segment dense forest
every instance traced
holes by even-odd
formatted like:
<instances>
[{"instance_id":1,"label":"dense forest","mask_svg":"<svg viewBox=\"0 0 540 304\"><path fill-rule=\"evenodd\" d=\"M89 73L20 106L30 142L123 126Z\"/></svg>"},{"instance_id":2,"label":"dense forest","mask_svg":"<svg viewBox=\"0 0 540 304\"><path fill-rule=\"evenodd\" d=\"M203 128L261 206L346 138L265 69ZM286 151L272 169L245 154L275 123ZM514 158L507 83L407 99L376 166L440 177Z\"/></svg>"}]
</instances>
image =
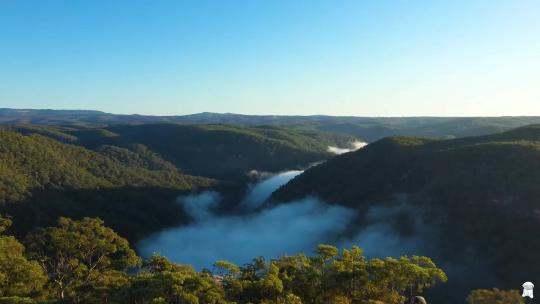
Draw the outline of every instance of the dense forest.
<instances>
[{"instance_id":1,"label":"dense forest","mask_svg":"<svg viewBox=\"0 0 540 304\"><path fill-rule=\"evenodd\" d=\"M86 218L76 221L61 216L55 226L35 229L25 237L22 242L6 234L12 221L4 216L0 221L0 303L126 303L245 304L252 303L299 304L303 303L322 304L371 303L401 304L435 285L447 281L445 273L428 258L420 256L378 259L366 259L359 246L341 250L331 245L319 245L312 255L283 256L268 261L261 257L254 258L252 262L242 266L238 266L226 261L216 261L212 269L195 270L189 265L176 264L157 254L148 259L141 259L130 247L128 241L106 226L103 221L93 218ZM467 304L523 303L518 292L494 290L474 290L467 298Z\"/></svg>"},{"instance_id":2,"label":"dense forest","mask_svg":"<svg viewBox=\"0 0 540 304\"><path fill-rule=\"evenodd\" d=\"M520 294L514 290L524 278L535 281L540 270L534 261L540 242L528 233L538 228L538 191L540 155L540 126L530 126L492 135L445 140L413 137L391 137L377 141L358 151L336 156L328 151L329 146L347 147L358 138L306 128L291 128L280 126L185 125L175 124L54 126L20 124L2 126L0 132L0 206L2 234L0 238L0 303L316 303L403 303L413 296L425 294L438 303L466 302L470 304L523 303ZM268 260L257 256L251 263L238 266L225 261L217 261L212 269L195 270L192 266L173 263L158 255L143 260L129 245L157 231L190 222L189 216L176 201L177 196L211 189L234 195L244 193L250 170L275 171L306 167L322 160L273 194L268 206L312 196L353 209L359 217L351 231L362 229L370 220L362 217L377 206L397 208L387 224L404 236L419 235L423 244L429 245L429 254L391 258L366 257L358 246L343 250L327 245L318 246L312 254L284 255ZM454 267L480 266L489 268L489 275L476 270L456 275ZM478 282L487 275L491 279L484 284Z\"/></svg>"},{"instance_id":3,"label":"dense forest","mask_svg":"<svg viewBox=\"0 0 540 304\"><path fill-rule=\"evenodd\" d=\"M540 225L538 214L540 209L538 201L540 176L540 126L535 125L493 135L450 140L438 140L409 137L386 138L371 144L361 150L339 156L308 170L274 193L273 200L281 203L308 196L315 196L332 203L348 206L365 215L374 206L392 207L399 211L391 218L393 230L405 236L419 237L439 260L469 268L484 264L485 269L458 275L461 281L473 284L495 284L504 288L519 286L525 277L531 280L540 280L536 253L540 248L540 239L528 237L531 231L537 230Z\"/></svg>"},{"instance_id":4,"label":"dense forest","mask_svg":"<svg viewBox=\"0 0 540 304\"><path fill-rule=\"evenodd\" d=\"M61 216L55 226L35 229L25 237L22 242L6 234L12 222L9 218L0 217L0 303L12 304L63 303L124 303L231 304L300 304L304 303L319 304L401 304L419 297L424 290L447 281L446 274L427 257L411 256L366 259L361 248L355 246L341 250L331 245L319 245L312 255L301 254L281 257L269 260L259 257L244 265L238 266L224 260L216 261L211 269L196 270L189 265L175 264L159 254L146 259L139 258L127 241L98 218L86 218L76 221ZM504 291L496 289L488 290L473 290L466 299L467 304L522 304L523 300L517 290Z\"/></svg>"},{"instance_id":5,"label":"dense forest","mask_svg":"<svg viewBox=\"0 0 540 304\"><path fill-rule=\"evenodd\" d=\"M39 134L63 142L91 149L130 166L142 166L147 169L176 168L184 173L231 181L245 181L249 171L254 170L275 172L280 170L303 167L315 162L327 159L332 155L328 151L328 146L348 147L356 138L346 135L316 131L299 130L274 126L248 127L225 125L144 124L146 125L118 125L93 127L71 126L66 127L52 126L21 125L5 126L6 129L24 134Z\"/></svg>"},{"instance_id":6,"label":"dense forest","mask_svg":"<svg viewBox=\"0 0 540 304\"><path fill-rule=\"evenodd\" d=\"M120 231L131 238L136 238L161 227L176 224L185 217L182 209L173 202L178 194L198 188L207 188L216 184L212 179L185 175L175 170L151 170L140 167L127 166L104 155L75 145L64 144L50 138L39 135L26 135L0 130L0 209L18 219L14 228L17 233L25 233L32 227L54 223L59 216L70 216L76 218L87 216L97 216L105 219Z\"/></svg>"},{"instance_id":7,"label":"dense forest","mask_svg":"<svg viewBox=\"0 0 540 304\"><path fill-rule=\"evenodd\" d=\"M153 232L188 221L185 212L174 200L181 194L208 189L226 189L232 195L242 192L251 170L278 171L297 166L305 166L331 157L327 145L346 146L355 139L349 136L337 135L321 132L301 132L279 127L240 127L216 125L198 126L170 125L115 126L107 127L47 126L26 125L2 126L0 132L0 210L18 219L15 223L13 229L17 235L22 235L33 227L53 224L60 215L77 219L88 216L101 218L130 240L135 241ZM207 177L219 177L220 181Z\"/></svg>"}]
</instances>

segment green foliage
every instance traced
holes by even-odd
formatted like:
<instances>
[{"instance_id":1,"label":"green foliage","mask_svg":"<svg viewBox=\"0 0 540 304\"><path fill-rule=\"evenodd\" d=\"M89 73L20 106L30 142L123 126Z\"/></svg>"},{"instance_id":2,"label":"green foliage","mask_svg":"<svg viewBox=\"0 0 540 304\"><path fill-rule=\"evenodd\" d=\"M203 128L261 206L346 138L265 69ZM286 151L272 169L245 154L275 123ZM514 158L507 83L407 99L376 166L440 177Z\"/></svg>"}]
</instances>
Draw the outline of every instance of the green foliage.
<instances>
[{"instance_id":1,"label":"green foliage","mask_svg":"<svg viewBox=\"0 0 540 304\"><path fill-rule=\"evenodd\" d=\"M0 301L16 303L16 297L34 295L40 292L46 282L46 278L40 266L37 262L27 260L24 254L25 247L12 236L0 236L0 297L7 297ZM0 233L4 231L11 225L11 221L5 218L0 216L0 221L2 229Z\"/></svg>"},{"instance_id":2,"label":"green foliage","mask_svg":"<svg viewBox=\"0 0 540 304\"><path fill-rule=\"evenodd\" d=\"M246 127L227 125L203 125L152 124L148 125L122 125L89 127L91 126L72 126L68 127L21 125L2 128L33 137L40 136L81 146L98 152L107 159L131 168L140 168L150 170L182 171L191 174L229 180L246 180L246 173L254 169L264 171L278 171L307 165L313 162L324 160L332 156L327 150L328 146L347 146L356 139L351 136L322 132L270 126ZM110 167L114 164L103 164L85 168L86 170L105 166ZM86 155L85 158L92 157L104 161L95 155ZM118 180L115 175L108 182Z\"/></svg>"},{"instance_id":3,"label":"green foliage","mask_svg":"<svg viewBox=\"0 0 540 304\"><path fill-rule=\"evenodd\" d=\"M398 259L388 258L383 260L377 259L366 261L361 249L357 247L340 251L335 247L326 245L319 245L315 256L309 257L303 255L287 256L267 262L260 258L254 259L252 263L240 268L240 272L235 275L221 276L227 296L233 301L240 304L255 303L306 303L320 304L335 303L368 303L379 301L389 304L402 304L406 298L423 292L424 288L432 288L436 283L447 281L446 275L428 257L402 257Z\"/></svg>"},{"instance_id":4,"label":"green foliage","mask_svg":"<svg viewBox=\"0 0 540 304\"><path fill-rule=\"evenodd\" d=\"M179 195L198 188L202 189L216 185L215 181L205 178L186 175L167 167L167 163L142 147L136 148L141 156L138 160L148 161L140 166L130 166L96 152L75 145L65 144L41 135L24 135L8 131L0 131L0 211L17 218L13 231L20 237L36 226L52 225L60 215L75 218L90 216L102 218L131 239L137 239L166 226L177 225L186 219L181 207L175 203L175 198Z\"/></svg>"},{"instance_id":5,"label":"green foliage","mask_svg":"<svg viewBox=\"0 0 540 304\"><path fill-rule=\"evenodd\" d=\"M229 303L224 297L224 293L221 287L212 276L206 273L199 273L189 266L174 264L170 262L165 258L160 256L154 256L144 263L142 271L133 277L130 285L123 290L119 291L117 297L121 299L122 303L176 303L197 304L201 303L216 304L222 304Z\"/></svg>"},{"instance_id":6,"label":"green foliage","mask_svg":"<svg viewBox=\"0 0 540 304\"><path fill-rule=\"evenodd\" d=\"M240 268L232 263L227 261L221 260L214 262L214 269L215 269L218 276L223 277L227 277L235 275L239 273L240 272Z\"/></svg>"},{"instance_id":7,"label":"green foliage","mask_svg":"<svg viewBox=\"0 0 540 304\"><path fill-rule=\"evenodd\" d=\"M194 304L357 304L400 304L412 295L421 294L425 288L431 288L437 283L446 281L446 275L429 258L420 256L366 260L360 247L340 250L330 245L318 245L313 256L300 254L267 261L260 257L241 267L226 261L217 261L215 265L216 275L206 271L198 272L188 265L175 264L159 254L141 262L126 240L104 225L101 220L88 218L78 221L60 217L57 227L40 228L27 237L28 255L34 261L23 258L24 248L12 237L0 237L0 303L17 304L54 303L85 303L94 304L105 303L118 304L125 303L144 304L167 303ZM516 296L516 292L501 292L496 289L492 291L474 291L468 299L468 304L497 303L507 303ZM12 264L6 272L8 261Z\"/></svg>"},{"instance_id":8,"label":"green foliage","mask_svg":"<svg viewBox=\"0 0 540 304\"><path fill-rule=\"evenodd\" d=\"M472 291L469 295L466 300L467 304L520 304L525 303L518 290L510 290L506 291L495 288L490 290L486 289L481 289Z\"/></svg>"},{"instance_id":9,"label":"green foliage","mask_svg":"<svg viewBox=\"0 0 540 304\"><path fill-rule=\"evenodd\" d=\"M12 223L11 219L4 217L3 218L0 214L0 234L4 233L12 224Z\"/></svg>"},{"instance_id":10,"label":"green foliage","mask_svg":"<svg viewBox=\"0 0 540 304\"><path fill-rule=\"evenodd\" d=\"M291 201L313 195L327 202L342 204L357 210L359 214L365 214L370 208L403 205L407 208L414 222L427 225L418 228L424 231L436 226L437 239L425 239L426 244L441 251L440 258L464 265L473 265L480 259L492 273L488 274L503 282L513 282L540 272L540 266L534 253L540 250L540 238L528 238L530 232L538 229L540 187L540 126L530 126L494 135L448 140L440 140L398 137L381 139L356 152L342 155L309 169L273 194L272 199L277 202ZM398 234L408 234L417 226L409 220L402 221L397 214L387 218ZM472 288L477 280L470 277L474 273L460 279ZM519 259L515 254L519 250ZM512 288L508 285L502 288Z\"/></svg>"},{"instance_id":11,"label":"green foliage","mask_svg":"<svg viewBox=\"0 0 540 304\"><path fill-rule=\"evenodd\" d=\"M203 178L198 178L179 174L173 171L152 171L141 168L127 167L100 154L77 146L64 144L39 135L25 136L16 133L0 131L0 139L3 143L0 147L0 169L4 170L0 175L6 179L4 183L13 176L17 182L12 186L4 184L7 189L0 192L0 202L16 202L20 200L14 193L23 189L22 193L28 193L30 189L66 188L77 189L113 188L129 186L134 187L162 187L183 190L190 189L196 185L211 185L211 181Z\"/></svg>"},{"instance_id":12,"label":"green foliage","mask_svg":"<svg viewBox=\"0 0 540 304\"><path fill-rule=\"evenodd\" d=\"M429 258L425 257L414 256L412 257L402 257L398 259L393 258L379 259L374 259L368 262L368 271L370 275L369 294L377 300L387 303L402 303L406 298L422 293L424 289L432 287L439 282L446 282L447 278L444 272L435 265Z\"/></svg>"},{"instance_id":13,"label":"green foliage","mask_svg":"<svg viewBox=\"0 0 540 304\"><path fill-rule=\"evenodd\" d=\"M24 255L24 246L13 237L2 236L0 239L0 296L25 296L37 293L41 290L46 280L41 267L36 261L28 261Z\"/></svg>"},{"instance_id":14,"label":"green foliage","mask_svg":"<svg viewBox=\"0 0 540 304\"><path fill-rule=\"evenodd\" d=\"M65 132L73 131L73 128L57 126L47 126L24 124L19 125L14 125L0 126L0 130L15 131L25 135L36 134L42 135L59 141L68 143L71 142L75 142L78 138Z\"/></svg>"},{"instance_id":15,"label":"green foliage","mask_svg":"<svg viewBox=\"0 0 540 304\"><path fill-rule=\"evenodd\" d=\"M219 125L193 126L163 124L159 125L118 126L46 126L24 125L0 127L0 211L17 218L13 231L17 236L23 236L33 227L53 225L58 217L63 216L78 219L85 217L98 217L104 219L108 224L131 240L138 240L158 230L187 222L187 215L175 201L177 196L211 187L241 187L231 183L221 183L208 178L186 175L181 172L216 177L230 181L246 181L248 172L254 169L270 171L278 171L308 164L332 156L326 152L326 145L347 144L353 137L275 127L239 127Z\"/></svg>"},{"instance_id":16,"label":"green foliage","mask_svg":"<svg viewBox=\"0 0 540 304\"><path fill-rule=\"evenodd\" d=\"M325 133L276 127L259 127L149 125L145 126L49 127L28 126L0 131L0 210L13 216L16 225L8 231L21 235L36 226L47 226L61 215L80 219L87 216L100 217L130 239L136 239L152 231L184 220L182 210L173 201L179 193L217 185L213 180L181 174L185 172L235 179L252 169L276 170L327 158L326 146L347 143L350 138ZM329 245L318 246L314 256L294 255L268 261L258 258L242 268L224 261L215 262L214 275L207 271L198 272L185 265L178 265L158 256L146 261L140 271L126 269L137 264L138 259L125 240L97 219L70 220L60 219L59 227L39 228L28 237L27 249L12 236L0 236L0 303L22 303L62 298L77 303L296 303L402 303L406 298L447 279L443 272L426 257L407 257L366 260L359 247L341 251ZM540 128L534 126L496 135L445 141L398 137L381 140L358 152L337 157L308 171L275 194L274 198L293 199L315 194L326 200L343 203L362 212L377 202L386 203L397 193L406 193L414 207L424 211L430 221L440 224L445 242L440 248L454 259L467 258L471 248L484 255L486 261L500 278L510 281L528 272L539 273L534 254L540 246L540 241L529 236L537 227L540 172ZM515 297L515 292L473 291L469 301L497 301ZM10 219L0 218L0 234L11 225ZM515 250L520 250L520 259L515 258Z\"/></svg>"},{"instance_id":17,"label":"green foliage","mask_svg":"<svg viewBox=\"0 0 540 304\"><path fill-rule=\"evenodd\" d=\"M162 170L177 171L176 167L171 163L164 160L156 153L155 153L143 145L137 144L131 146L130 149L107 145L100 146L97 151L102 154L129 167L143 168L150 170Z\"/></svg>"},{"instance_id":18,"label":"green foliage","mask_svg":"<svg viewBox=\"0 0 540 304\"><path fill-rule=\"evenodd\" d=\"M34 304L36 303L33 299L25 297L20 297L14 296L16 297L0 297L0 304Z\"/></svg>"},{"instance_id":19,"label":"green foliage","mask_svg":"<svg viewBox=\"0 0 540 304\"><path fill-rule=\"evenodd\" d=\"M148 124L144 125L117 125L103 128L118 135L116 137L102 136L88 127L73 130L68 133L78 138L77 144L90 149L108 149L108 155L129 165L145 163L132 153L145 160L152 159L156 164L156 157L172 164L181 171L190 174L226 180L246 181L246 173L254 169L264 171L278 171L307 165L313 162L324 160L332 156L327 150L327 146L345 146L356 139L354 137L321 132L296 130L291 128L266 126L262 127L246 127L227 125L189 125L167 124ZM141 145L151 150L155 157L150 157L140 149ZM113 146L130 150L114 151L105 147ZM158 161L162 167L164 161Z\"/></svg>"},{"instance_id":20,"label":"green foliage","mask_svg":"<svg viewBox=\"0 0 540 304\"><path fill-rule=\"evenodd\" d=\"M67 218L59 218L58 227L41 228L29 235L26 241L30 257L40 262L43 266L51 281L51 287L58 298L76 298L78 289L84 288L100 279L104 274L114 270L123 271L139 264L139 259L124 238L120 237L111 229L103 225L103 220L87 218L77 222Z\"/></svg>"}]
</instances>

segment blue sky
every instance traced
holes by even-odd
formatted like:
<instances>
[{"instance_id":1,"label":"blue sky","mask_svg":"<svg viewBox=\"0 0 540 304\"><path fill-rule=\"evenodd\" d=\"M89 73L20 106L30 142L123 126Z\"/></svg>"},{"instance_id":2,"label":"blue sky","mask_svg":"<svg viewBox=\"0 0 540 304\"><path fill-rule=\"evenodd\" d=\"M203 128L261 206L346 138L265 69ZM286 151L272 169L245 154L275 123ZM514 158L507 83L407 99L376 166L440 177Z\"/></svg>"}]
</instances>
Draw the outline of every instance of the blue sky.
<instances>
[{"instance_id":1,"label":"blue sky","mask_svg":"<svg viewBox=\"0 0 540 304\"><path fill-rule=\"evenodd\" d=\"M99 1L54 0L46 1L0 0L0 107L71 109L93 109L116 113L134 113L163 115L186 114L205 111L253 114L314 114L380 116L413 116L422 115L455 116L540 115L540 1L532 0L456 0L336 1L316 0L294 1L251 0Z\"/></svg>"}]
</instances>

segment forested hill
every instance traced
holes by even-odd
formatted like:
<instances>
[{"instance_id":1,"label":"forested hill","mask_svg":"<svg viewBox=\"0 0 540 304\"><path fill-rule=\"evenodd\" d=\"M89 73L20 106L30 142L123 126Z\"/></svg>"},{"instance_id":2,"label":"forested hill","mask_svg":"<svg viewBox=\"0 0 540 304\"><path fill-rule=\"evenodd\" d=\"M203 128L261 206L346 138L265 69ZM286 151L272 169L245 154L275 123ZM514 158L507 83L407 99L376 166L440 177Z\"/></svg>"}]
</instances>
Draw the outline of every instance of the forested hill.
<instances>
[{"instance_id":1,"label":"forested hill","mask_svg":"<svg viewBox=\"0 0 540 304\"><path fill-rule=\"evenodd\" d=\"M20 236L37 226L45 226L54 223L60 215L78 219L86 216L99 217L131 240L135 240L166 227L178 225L187 221L187 216L175 200L178 195L212 187L234 193L241 192L251 170L281 171L327 159L333 155L327 152L328 145L346 146L356 139L352 137L319 132L296 131L277 127L263 127L249 128L218 125L186 126L171 124L101 127L17 125L1 127L0 135L0 211L15 217L14 231Z\"/></svg>"},{"instance_id":2,"label":"forested hill","mask_svg":"<svg viewBox=\"0 0 540 304\"><path fill-rule=\"evenodd\" d=\"M129 166L142 166L146 168L175 168L188 174L204 176L224 180L245 181L248 172L252 170L269 171L273 172L287 169L300 168L308 165L313 162L324 160L332 156L328 151L328 146L348 147L356 139L351 136L315 131L298 130L282 127L268 126L248 127L220 125L144 124L146 125L120 125L96 127L71 126L67 127L25 125L7 126L6 128L25 134L38 134L97 151L102 154L122 162Z\"/></svg>"},{"instance_id":3,"label":"forested hill","mask_svg":"<svg viewBox=\"0 0 540 304\"><path fill-rule=\"evenodd\" d=\"M404 202L395 197L407 198L406 207L411 209L415 218L422 218L423 228L433 234L437 231L438 238L423 239L424 244L432 245L442 252L440 259L446 259L472 267L480 262L487 264L492 276L502 287L519 284L523 277L540 280L540 266L536 261L540 246L540 238L530 238L530 232L540 230L540 186L540 125L533 125L494 135L450 140L436 140L408 137L386 138L371 144L361 150L339 156L306 171L273 194L273 201L285 202L312 195L333 203L342 204L357 209L362 214L374 206L395 206ZM413 226L410 221L402 221L401 230L405 231ZM472 277L462 277L462 281L473 281Z\"/></svg>"},{"instance_id":4,"label":"forested hill","mask_svg":"<svg viewBox=\"0 0 540 304\"><path fill-rule=\"evenodd\" d=\"M0 131L0 210L16 217L18 223L15 229L25 232L35 226L54 223L59 216L70 216L76 218L87 216L98 216L106 220L129 237L135 237L161 227L178 223L184 216L183 210L174 204L174 198L179 194L199 188L205 188L215 185L215 181L207 178L184 175L175 170L150 170L138 167L130 167L96 152L74 145L64 144L41 135L31 135L27 136L14 132Z\"/></svg>"},{"instance_id":5,"label":"forested hill","mask_svg":"<svg viewBox=\"0 0 540 304\"><path fill-rule=\"evenodd\" d=\"M289 200L311 195L316 195L326 200L354 206L365 200L399 192L413 193L418 191L437 190L441 187L448 189L453 186L464 187L471 191L464 194L475 193L480 190L490 190L494 193L509 191L536 191L533 185L540 176L535 168L540 166L540 124L516 129L498 134L449 140L438 140L413 137L391 137L380 140L358 151L344 154L308 170L274 193L273 197L278 200Z\"/></svg>"}]
</instances>

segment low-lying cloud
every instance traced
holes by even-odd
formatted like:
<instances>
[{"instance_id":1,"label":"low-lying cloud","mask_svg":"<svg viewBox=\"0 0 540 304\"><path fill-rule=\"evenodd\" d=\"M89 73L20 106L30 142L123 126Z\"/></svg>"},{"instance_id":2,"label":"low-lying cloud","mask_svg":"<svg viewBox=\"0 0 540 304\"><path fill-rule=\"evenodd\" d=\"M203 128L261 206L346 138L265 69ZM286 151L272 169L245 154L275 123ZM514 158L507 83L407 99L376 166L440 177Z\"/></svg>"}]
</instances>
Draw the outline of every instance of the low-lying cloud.
<instances>
[{"instance_id":1,"label":"low-lying cloud","mask_svg":"<svg viewBox=\"0 0 540 304\"><path fill-rule=\"evenodd\" d=\"M359 230L355 233L353 237L342 239L340 243L340 247L348 247L356 245L364 249L366 256L371 257L387 257L391 256L395 257L405 255L426 255L433 252L426 243L426 239L430 238L436 232L432 227L424 225L421 213L409 204L406 196L402 195L397 195L387 206L374 206L369 208L363 218L364 223Z\"/></svg>"},{"instance_id":2,"label":"low-lying cloud","mask_svg":"<svg viewBox=\"0 0 540 304\"><path fill-rule=\"evenodd\" d=\"M262 180L257 183L250 185L249 189L245 197L242 202L242 208L249 210L253 210L257 208L268 199L275 190L303 172L299 170L293 170L269 176L267 175L263 175L269 177Z\"/></svg>"},{"instance_id":3,"label":"low-lying cloud","mask_svg":"<svg viewBox=\"0 0 540 304\"><path fill-rule=\"evenodd\" d=\"M337 154L341 154L358 150L366 146L369 143L358 141L356 141L351 143L349 148L342 148L334 146L328 146L328 147L327 151L331 153Z\"/></svg>"},{"instance_id":4,"label":"low-lying cloud","mask_svg":"<svg viewBox=\"0 0 540 304\"><path fill-rule=\"evenodd\" d=\"M424 255L432 257L448 274L451 281L440 289L435 290L431 296L459 302L472 289L477 287L477 282L485 282L485 286L497 286L498 284L488 266L473 256L474 262L447 260L439 251L441 231L438 226L424 222L424 214L408 201L406 194L398 195L382 204L372 206L362 213L356 210L337 205L331 205L313 197L284 204L277 204L270 207L263 205L273 191L302 172L300 171L290 171L279 174L257 174L261 179L250 187L243 199L237 203L238 214L223 214L219 212L222 199L219 193L211 191L179 197L178 202L193 219L189 225L162 231L140 242L138 248L143 257L148 257L155 253L160 253L175 262L194 265L197 269L210 268L216 260L227 260L239 265L244 265L256 257L263 256L267 259L300 253L311 254L316 246L321 243L332 244L342 248L348 248L355 245L363 249L368 258L410 255ZM448 290L452 290L452 295L448 296Z\"/></svg>"},{"instance_id":5,"label":"low-lying cloud","mask_svg":"<svg viewBox=\"0 0 540 304\"><path fill-rule=\"evenodd\" d=\"M401 212L404 207L396 207L372 208L364 217L368 224L351 235L351 228L358 227L356 210L336 205L330 205L316 198L309 198L285 204L281 204L268 208L260 208L273 191L302 172L300 171L289 171L266 178L251 186L243 199L239 204L244 213L235 215L225 215L216 213L221 200L220 193L209 191L194 195L180 197L178 201L193 219L190 225L166 230L140 242L138 247L143 256L149 256L156 251L176 262L192 264L198 269L211 268L215 261L224 259L242 265L259 256L269 258L278 257L286 254L309 253L320 243L327 243L345 247L357 245L363 248L368 256L386 256L416 253L416 240L412 238L405 238L396 233L388 222L388 218L397 212Z\"/></svg>"}]
</instances>

